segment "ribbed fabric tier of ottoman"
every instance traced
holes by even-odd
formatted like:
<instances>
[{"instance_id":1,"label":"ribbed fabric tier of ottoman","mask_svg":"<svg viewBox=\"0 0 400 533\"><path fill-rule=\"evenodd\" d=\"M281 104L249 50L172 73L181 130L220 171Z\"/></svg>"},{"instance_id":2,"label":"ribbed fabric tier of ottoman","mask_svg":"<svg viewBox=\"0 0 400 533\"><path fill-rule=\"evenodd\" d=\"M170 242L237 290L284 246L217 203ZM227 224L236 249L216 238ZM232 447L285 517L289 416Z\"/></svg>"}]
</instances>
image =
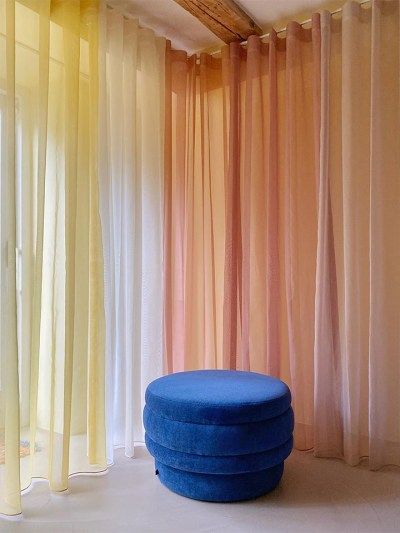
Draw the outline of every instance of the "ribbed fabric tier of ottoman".
<instances>
[{"instance_id":1,"label":"ribbed fabric tier of ottoman","mask_svg":"<svg viewBox=\"0 0 400 533\"><path fill-rule=\"evenodd\" d=\"M172 374L153 381L147 388L144 421L147 448L155 460L156 471L162 483L171 490L183 496L204 501L227 502L251 499L262 495L275 488L282 477L285 461L292 449L292 435L294 422L289 388L281 381L272 377L250 372L215 370L205 370Z\"/></svg>"}]
</instances>

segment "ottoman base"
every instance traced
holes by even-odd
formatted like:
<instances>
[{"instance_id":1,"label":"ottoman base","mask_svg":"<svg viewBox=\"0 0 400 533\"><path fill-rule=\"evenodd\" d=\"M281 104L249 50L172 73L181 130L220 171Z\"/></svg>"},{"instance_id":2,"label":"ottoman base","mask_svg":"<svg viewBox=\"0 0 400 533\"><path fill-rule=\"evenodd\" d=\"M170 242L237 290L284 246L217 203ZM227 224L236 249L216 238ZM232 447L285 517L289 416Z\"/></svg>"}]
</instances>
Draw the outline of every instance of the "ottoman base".
<instances>
[{"instance_id":1,"label":"ottoman base","mask_svg":"<svg viewBox=\"0 0 400 533\"><path fill-rule=\"evenodd\" d=\"M155 466L161 482L172 491L180 495L193 499L212 502L232 502L252 499L263 495L274 489L278 484L283 474L284 464L283 462L273 467L263 470L254 472L237 474L207 474L197 473L180 470L167 466L156 461Z\"/></svg>"}]
</instances>

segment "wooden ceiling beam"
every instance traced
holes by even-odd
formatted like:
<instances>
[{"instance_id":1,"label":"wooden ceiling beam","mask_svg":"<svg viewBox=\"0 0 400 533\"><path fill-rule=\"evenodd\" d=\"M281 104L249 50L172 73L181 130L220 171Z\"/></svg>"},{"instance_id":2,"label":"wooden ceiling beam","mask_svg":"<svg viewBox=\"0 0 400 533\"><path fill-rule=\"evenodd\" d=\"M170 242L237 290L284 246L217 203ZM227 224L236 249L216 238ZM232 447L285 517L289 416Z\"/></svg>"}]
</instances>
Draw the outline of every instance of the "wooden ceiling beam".
<instances>
[{"instance_id":1,"label":"wooden ceiling beam","mask_svg":"<svg viewBox=\"0 0 400 533\"><path fill-rule=\"evenodd\" d=\"M250 35L256 34L261 35L264 31L232 0L175 0L179 5L189 12L218 37L226 43L237 41L247 40Z\"/></svg>"}]
</instances>

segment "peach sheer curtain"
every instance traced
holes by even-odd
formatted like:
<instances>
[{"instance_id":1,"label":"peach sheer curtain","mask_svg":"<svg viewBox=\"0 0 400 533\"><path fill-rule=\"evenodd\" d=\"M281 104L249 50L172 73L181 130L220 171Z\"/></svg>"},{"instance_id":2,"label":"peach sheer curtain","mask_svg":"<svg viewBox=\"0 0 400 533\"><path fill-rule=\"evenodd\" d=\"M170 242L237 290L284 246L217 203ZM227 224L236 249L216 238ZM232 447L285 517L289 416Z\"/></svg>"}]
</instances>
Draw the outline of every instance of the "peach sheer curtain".
<instances>
[{"instance_id":1,"label":"peach sheer curtain","mask_svg":"<svg viewBox=\"0 0 400 533\"><path fill-rule=\"evenodd\" d=\"M400 391L400 220L399 5L398 1L373 1L371 9L350 1L339 18L328 13L314 14L310 29L290 22L284 39L272 33L266 44L251 36L246 49L235 43L224 48L219 57L202 54L199 61L183 52L167 49L166 84L164 305L166 370L173 371L201 368L233 368L267 373L282 377L292 388L296 420L295 439L298 449L314 449L316 455L342 457L352 465L369 455L371 469L390 463L400 464L400 419L398 411Z\"/></svg>"}]
</instances>

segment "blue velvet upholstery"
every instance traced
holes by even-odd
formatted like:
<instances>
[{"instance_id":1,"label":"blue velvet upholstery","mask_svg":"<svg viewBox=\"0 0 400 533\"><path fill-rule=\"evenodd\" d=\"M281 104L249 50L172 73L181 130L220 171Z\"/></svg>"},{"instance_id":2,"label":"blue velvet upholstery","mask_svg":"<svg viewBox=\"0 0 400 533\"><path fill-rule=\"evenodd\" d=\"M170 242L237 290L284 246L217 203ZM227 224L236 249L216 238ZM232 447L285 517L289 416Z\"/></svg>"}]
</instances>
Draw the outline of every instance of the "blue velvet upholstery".
<instances>
[{"instance_id":1,"label":"blue velvet upholstery","mask_svg":"<svg viewBox=\"0 0 400 533\"><path fill-rule=\"evenodd\" d=\"M151 382L146 392L146 406L144 410L144 424L146 431L146 446L155 459L157 472L162 483L175 492L191 498L209 501L234 501L256 497L272 489L278 484L283 472L283 463L292 450L293 415L290 392L287 386L278 379L255 373L235 371L211 371L179 372Z\"/></svg>"},{"instance_id":2,"label":"blue velvet upholstery","mask_svg":"<svg viewBox=\"0 0 400 533\"><path fill-rule=\"evenodd\" d=\"M226 475L220 474L206 474L189 472L185 472L156 462L155 465L161 482L172 491L183 496L194 499L212 502L231 502L252 499L262 495L272 490L278 485L283 473L284 464L282 463L265 470L248 473Z\"/></svg>"},{"instance_id":3,"label":"blue velvet upholstery","mask_svg":"<svg viewBox=\"0 0 400 533\"><path fill-rule=\"evenodd\" d=\"M146 405L143 413L146 432L154 441L168 448L189 453L204 455L239 455L264 451L285 443L292 436L294 422L292 408L288 409L282 414L270 419L258 422L225 425L186 423L163 418Z\"/></svg>"},{"instance_id":4,"label":"blue velvet upholstery","mask_svg":"<svg viewBox=\"0 0 400 533\"><path fill-rule=\"evenodd\" d=\"M147 406L163 417L184 422L193 422L201 424L236 424L254 422L271 418L283 413L290 407L291 399L290 391L286 384L278 379L268 376L251 372L242 372L222 370L205 370L175 373L155 380L147 388L145 398Z\"/></svg>"},{"instance_id":5,"label":"blue velvet upholstery","mask_svg":"<svg viewBox=\"0 0 400 533\"><path fill-rule=\"evenodd\" d=\"M273 449L253 454L221 456L199 455L186 453L169 449L162 446L153 441L147 434L146 436L146 446L153 457L160 463L182 470L201 473L215 473L224 474L245 473L268 469L269 468L284 461L290 454L293 446L293 441L292 437L285 443Z\"/></svg>"}]
</instances>

